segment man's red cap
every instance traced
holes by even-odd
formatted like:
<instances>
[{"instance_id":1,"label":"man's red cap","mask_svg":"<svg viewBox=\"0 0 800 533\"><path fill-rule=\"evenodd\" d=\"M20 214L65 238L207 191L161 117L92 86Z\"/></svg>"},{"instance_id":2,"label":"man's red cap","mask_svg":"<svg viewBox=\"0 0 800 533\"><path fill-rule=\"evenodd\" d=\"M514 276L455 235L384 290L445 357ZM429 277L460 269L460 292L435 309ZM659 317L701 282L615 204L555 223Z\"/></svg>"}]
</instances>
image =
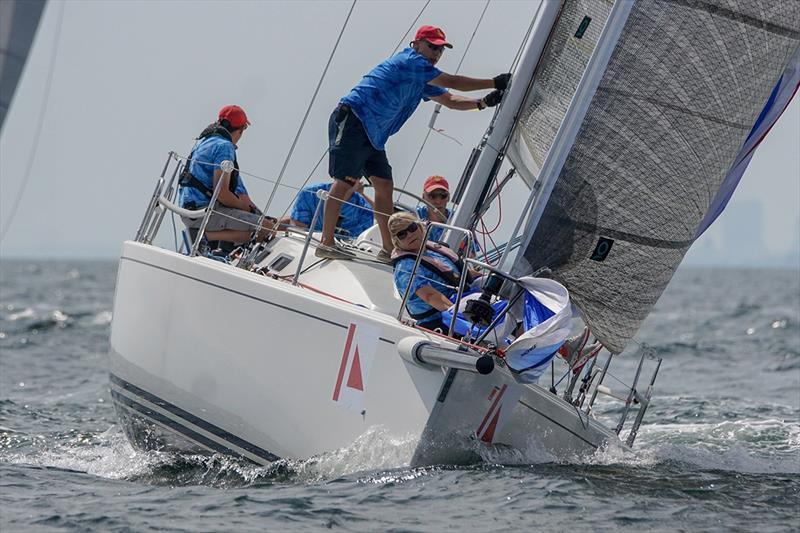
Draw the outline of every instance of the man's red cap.
<instances>
[{"instance_id":1,"label":"man's red cap","mask_svg":"<svg viewBox=\"0 0 800 533\"><path fill-rule=\"evenodd\" d=\"M452 45L446 41L445 34L441 28L429 25L425 25L418 29L415 37L415 41L424 40L434 45L444 46L448 48L452 48Z\"/></svg>"},{"instance_id":2,"label":"man's red cap","mask_svg":"<svg viewBox=\"0 0 800 533\"><path fill-rule=\"evenodd\" d=\"M437 189L442 189L449 192L449 185L446 179L439 175L433 175L428 177L425 181L423 186L423 190L425 193L429 193Z\"/></svg>"},{"instance_id":3,"label":"man's red cap","mask_svg":"<svg viewBox=\"0 0 800 533\"><path fill-rule=\"evenodd\" d=\"M228 120L233 129L238 129L246 125L251 125L244 110L240 106L234 105L228 105L219 110L218 121Z\"/></svg>"}]
</instances>

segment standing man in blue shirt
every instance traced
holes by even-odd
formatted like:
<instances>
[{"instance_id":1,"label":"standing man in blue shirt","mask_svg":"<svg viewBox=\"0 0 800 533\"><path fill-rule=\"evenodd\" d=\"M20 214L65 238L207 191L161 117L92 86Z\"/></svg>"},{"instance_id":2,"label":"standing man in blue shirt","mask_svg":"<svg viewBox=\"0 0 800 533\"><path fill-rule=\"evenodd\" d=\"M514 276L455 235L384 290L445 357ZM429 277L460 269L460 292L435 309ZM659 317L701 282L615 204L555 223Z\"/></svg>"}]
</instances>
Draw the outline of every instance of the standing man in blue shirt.
<instances>
[{"instance_id":1,"label":"standing man in blue shirt","mask_svg":"<svg viewBox=\"0 0 800 533\"><path fill-rule=\"evenodd\" d=\"M379 260L389 262L393 246L388 227L388 216L392 211L392 172L384 147L389 137L398 131L422 101L432 100L448 108L458 110L480 110L498 105L510 80L511 74L501 74L492 79L480 79L444 73L435 67L445 48L452 48L441 29L433 26L421 26L409 47L376 66L342 99L329 119L329 173L334 180L324 214L322 245L316 249L316 256L331 259L350 259L355 256L334 246L334 233L342 198L361 176L367 176L375 189L375 217L381 232L383 248L378 255ZM451 94L447 88L465 91L496 89L482 98L476 99Z\"/></svg>"}]
</instances>

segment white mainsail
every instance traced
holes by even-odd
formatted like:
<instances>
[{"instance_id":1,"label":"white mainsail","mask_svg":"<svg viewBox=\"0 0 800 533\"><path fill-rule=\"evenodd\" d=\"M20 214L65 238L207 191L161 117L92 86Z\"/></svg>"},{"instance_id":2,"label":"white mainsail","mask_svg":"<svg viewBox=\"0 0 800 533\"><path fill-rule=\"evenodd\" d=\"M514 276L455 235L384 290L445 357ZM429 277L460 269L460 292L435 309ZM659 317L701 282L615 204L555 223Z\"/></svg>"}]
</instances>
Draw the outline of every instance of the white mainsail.
<instances>
[{"instance_id":1,"label":"white mainsail","mask_svg":"<svg viewBox=\"0 0 800 533\"><path fill-rule=\"evenodd\" d=\"M534 210L523 233L526 237L511 273L521 277L546 266L568 290L594 334L611 352L621 352L649 313L695 238L708 212L721 204L718 194L784 71L798 75L790 66L800 44L800 2L766 2L759 0L639 0L630 4L630 13L567 153L541 211ZM525 167L533 180L555 151L551 143L571 106L581 105L572 98L586 80L584 68L594 50L593 42L614 2L607 0L567 0L536 75L543 89L532 91L521 112L509 157L518 169ZM793 91L782 91L783 108Z\"/></svg>"}]
</instances>

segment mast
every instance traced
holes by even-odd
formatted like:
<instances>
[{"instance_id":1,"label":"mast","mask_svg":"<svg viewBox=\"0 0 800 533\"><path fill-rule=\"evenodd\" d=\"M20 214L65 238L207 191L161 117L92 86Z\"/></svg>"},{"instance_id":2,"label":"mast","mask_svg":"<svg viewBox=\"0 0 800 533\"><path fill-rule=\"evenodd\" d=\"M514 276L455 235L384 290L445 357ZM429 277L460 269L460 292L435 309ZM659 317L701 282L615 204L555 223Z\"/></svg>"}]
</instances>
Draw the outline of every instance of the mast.
<instances>
[{"instance_id":1,"label":"mast","mask_svg":"<svg viewBox=\"0 0 800 533\"><path fill-rule=\"evenodd\" d=\"M617 1L612 7L595 49L586 67L577 90L563 119L537 179L538 188L532 188L531 200L521 216L530 216L525 224L525 235L529 235L520 244L521 251L527 247L540 219L584 119L592 99L603 76L633 6L633 2ZM499 263L502 268L509 254L511 246L507 246ZM519 225L509 242L516 236Z\"/></svg>"},{"instance_id":2,"label":"mast","mask_svg":"<svg viewBox=\"0 0 800 533\"><path fill-rule=\"evenodd\" d=\"M471 174L468 170L462 179L468 180L458 203L451 223L457 226L469 228L474 226L477 208L485 195L488 186L494 178L505 156L505 147L514 127L518 114L532 83L535 70L549 37L552 28L558 18L562 2L543 1L535 17L532 29L525 45L523 53L516 69L513 73L512 82L497 113L484 136L478 149L479 153ZM459 235L449 231L445 241L452 246L456 246Z\"/></svg>"}]
</instances>

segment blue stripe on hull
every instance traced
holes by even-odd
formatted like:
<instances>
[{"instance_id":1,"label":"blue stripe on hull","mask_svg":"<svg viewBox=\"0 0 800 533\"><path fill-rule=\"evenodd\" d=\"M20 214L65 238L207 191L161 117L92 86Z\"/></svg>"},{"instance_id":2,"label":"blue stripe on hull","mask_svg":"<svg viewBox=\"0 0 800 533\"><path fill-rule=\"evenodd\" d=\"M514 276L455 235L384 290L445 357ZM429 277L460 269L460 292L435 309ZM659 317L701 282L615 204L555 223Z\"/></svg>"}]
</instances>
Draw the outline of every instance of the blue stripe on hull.
<instances>
[{"instance_id":1,"label":"blue stripe on hull","mask_svg":"<svg viewBox=\"0 0 800 533\"><path fill-rule=\"evenodd\" d=\"M177 406L158 397L110 373L110 381L122 389L163 409L193 425L200 428L234 446L244 450L268 462L279 460L278 456L253 444L186 411ZM234 449L211 439L187 427L175 420L155 411L112 389L111 394L115 402L135 411L144 417L149 418L206 447L222 453L233 454L249 459Z\"/></svg>"}]
</instances>

